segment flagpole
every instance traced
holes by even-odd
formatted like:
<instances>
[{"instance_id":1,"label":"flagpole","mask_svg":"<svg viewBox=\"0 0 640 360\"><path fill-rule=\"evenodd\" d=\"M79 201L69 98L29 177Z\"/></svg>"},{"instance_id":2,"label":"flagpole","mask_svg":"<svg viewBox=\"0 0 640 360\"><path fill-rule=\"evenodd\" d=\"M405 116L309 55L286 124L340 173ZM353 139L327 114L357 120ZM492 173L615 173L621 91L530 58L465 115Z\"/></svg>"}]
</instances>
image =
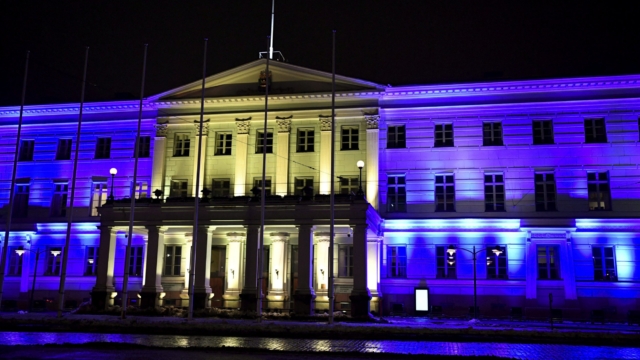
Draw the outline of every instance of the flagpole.
<instances>
[{"instance_id":1,"label":"flagpole","mask_svg":"<svg viewBox=\"0 0 640 360\"><path fill-rule=\"evenodd\" d=\"M30 51L27 51L26 56L21 103L19 114L19 118L16 142L10 189L8 210L4 236L4 242L2 247L0 263L0 305L2 302L2 298L5 276L5 272L7 256L10 230L11 226L14 199L15 183L19 151L20 141L23 119L23 115L25 100L27 82Z\"/></svg>"},{"instance_id":2,"label":"flagpole","mask_svg":"<svg viewBox=\"0 0 640 360\"><path fill-rule=\"evenodd\" d=\"M257 305L256 309L259 323L262 319L262 277L263 257L265 218L265 199L266 193L265 189L266 175L266 157L267 135L268 109L268 98L270 81L269 72L269 57L267 57L266 62L265 85L265 111L262 144L262 172L261 195L260 230L258 247L257 286ZM270 44L270 35L267 38L267 43Z\"/></svg>"},{"instance_id":3,"label":"flagpole","mask_svg":"<svg viewBox=\"0 0 640 360\"><path fill-rule=\"evenodd\" d=\"M71 233L71 228L73 221L75 190L80 143L81 128L83 113L83 107L85 99L86 76L89 52L89 48L88 45L85 49L85 57L81 95L81 98L79 110L79 117L77 129L72 180L71 189L70 204L67 210L68 214L68 218L64 248L62 254L62 265L60 277L59 295L58 302L58 317L62 317L62 312L64 305L65 286L66 274Z\"/></svg>"},{"instance_id":4,"label":"flagpole","mask_svg":"<svg viewBox=\"0 0 640 360\"><path fill-rule=\"evenodd\" d=\"M328 260L329 260L328 268L329 274L329 324L334 323L334 276L333 261L334 247L335 225L335 198L334 193L335 183L334 179L335 175L335 153L334 149L335 137L335 39L336 31L333 29L332 46L332 106L331 115L332 119L331 124L331 144L330 149L331 153L330 180L330 236Z\"/></svg>"},{"instance_id":5,"label":"flagpole","mask_svg":"<svg viewBox=\"0 0 640 360\"><path fill-rule=\"evenodd\" d=\"M197 157L195 186L194 203L194 223L192 233L192 240L191 257L189 273L189 302L188 319L193 319L195 288L195 276L196 254L198 235L199 205L199 201L198 190L200 186L200 180L202 148L202 135L204 122L203 118L204 114L205 86L206 80L206 60L208 39L205 37L204 42L203 69L202 82L201 105L200 119L198 123L198 148Z\"/></svg>"},{"instance_id":6,"label":"flagpole","mask_svg":"<svg viewBox=\"0 0 640 360\"><path fill-rule=\"evenodd\" d=\"M130 192L130 210L129 225L124 265L124 275L122 293L121 319L125 319L128 299L127 290L128 292L129 270L129 261L132 242L133 229L135 205L135 191L137 184L137 178L139 155L141 125L143 113L143 105L145 81L147 53L148 44L144 44L144 50L142 76L140 100L139 103L139 112L134 149L134 167L133 180Z\"/></svg>"}]
</instances>

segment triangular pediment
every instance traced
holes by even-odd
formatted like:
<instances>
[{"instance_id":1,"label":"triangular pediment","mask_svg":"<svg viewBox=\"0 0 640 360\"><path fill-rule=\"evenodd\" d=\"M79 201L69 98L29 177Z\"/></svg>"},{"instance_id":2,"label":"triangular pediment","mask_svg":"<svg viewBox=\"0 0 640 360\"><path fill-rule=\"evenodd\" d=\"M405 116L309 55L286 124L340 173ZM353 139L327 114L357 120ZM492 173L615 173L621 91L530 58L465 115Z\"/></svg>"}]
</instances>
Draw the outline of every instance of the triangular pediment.
<instances>
[{"instance_id":1,"label":"triangular pediment","mask_svg":"<svg viewBox=\"0 0 640 360\"><path fill-rule=\"evenodd\" d=\"M268 93L275 95L282 94L306 94L331 92L332 86L332 74L276 61L270 61L269 66L271 74L271 86ZM264 89L259 86L260 74L266 70L266 59L260 59L250 63L207 77L205 81L205 98L254 96L264 94ZM154 96L149 100L167 100L196 99L201 97L202 83L200 80ZM357 79L336 75L336 92L380 91L385 89L381 85Z\"/></svg>"}]
</instances>

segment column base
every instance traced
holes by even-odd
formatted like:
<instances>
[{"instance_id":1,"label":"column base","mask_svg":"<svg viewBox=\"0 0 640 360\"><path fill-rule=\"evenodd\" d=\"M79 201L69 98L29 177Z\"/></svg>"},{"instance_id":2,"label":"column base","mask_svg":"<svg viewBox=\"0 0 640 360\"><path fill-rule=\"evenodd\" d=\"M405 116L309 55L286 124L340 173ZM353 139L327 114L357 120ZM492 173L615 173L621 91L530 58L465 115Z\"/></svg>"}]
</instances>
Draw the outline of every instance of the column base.
<instances>
[{"instance_id":1,"label":"column base","mask_svg":"<svg viewBox=\"0 0 640 360\"><path fill-rule=\"evenodd\" d=\"M299 315L312 315L314 311L314 301L316 297L315 293L311 292L312 293L302 293L297 291L294 295L294 312Z\"/></svg>"},{"instance_id":2,"label":"column base","mask_svg":"<svg viewBox=\"0 0 640 360\"><path fill-rule=\"evenodd\" d=\"M240 307L241 311L256 312L257 310L257 297L255 293L242 293L239 295L240 299Z\"/></svg>"},{"instance_id":3,"label":"column base","mask_svg":"<svg viewBox=\"0 0 640 360\"><path fill-rule=\"evenodd\" d=\"M361 292L352 292L350 296L351 306L351 316L354 318L366 318L370 317L370 301L372 297L368 290Z\"/></svg>"},{"instance_id":4,"label":"column base","mask_svg":"<svg viewBox=\"0 0 640 360\"><path fill-rule=\"evenodd\" d=\"M140 307L144 309L149 308L154 308L162 305L162 298L164 297L165 293L161 291L146 291L143 289L140 294L141 300Z\"/></svg>"},{"instance_id":5,"label":"column base","mask_svg":"<svg viewBox=\"0 0 640 360\"><path fill-rule=\"evenodd\" d=\"M288 297L286 293L282 291L272 291L266 296L267 302L267 307L270 309L283 309L285 308L285 304L288 300Z\"/></svg>"},{"instance_id":6,"label":"column base","mask_svg":"<svg viewBox=\"0 0 640 360\"><path fill-rule=\"evenodd\" d=\"M193 306L194 310L200 310L208 308L210 308L210 303L211 293L209 292L196 292L194 293Z\"/></svg>"},{"instance_id":7,"label":"column base","mask_svg":"<svg viewBox=\"0 0 640 360\"><path fill-rule=\"evenodd\" d=\"M91 302L92 306L98 310L106 310L110 306L114 306L114 299L118 293L112 290L116 290L112 288L112 289L102 290L93 290L91 293Z\"/></svg>"}]
</instances>

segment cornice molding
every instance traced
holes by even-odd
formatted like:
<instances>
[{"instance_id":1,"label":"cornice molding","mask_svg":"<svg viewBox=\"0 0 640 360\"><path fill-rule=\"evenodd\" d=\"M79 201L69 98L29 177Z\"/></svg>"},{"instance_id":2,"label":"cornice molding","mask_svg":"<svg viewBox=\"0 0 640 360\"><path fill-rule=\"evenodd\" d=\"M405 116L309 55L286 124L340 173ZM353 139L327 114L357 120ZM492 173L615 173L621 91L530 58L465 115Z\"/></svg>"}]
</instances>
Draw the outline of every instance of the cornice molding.
<instances>
[{"instance_id":1,"label":"cornice molding","mask_svg":"<svg viewBox=\"0 0 640 360\"><path fill-rule=\"evenodd\" d=\"M299 95L279 95L269 96L269 101L288 101L310 99L330 99L332 94L301 94ZM205 104L225 104L240 103L255 102L264 103L264 97L240 97L238 98L211 98L205 99ZM187 105L200 105L200 100L196 99L188 99L184 100L158 100L153 103L158 106ZM336 97L342 98L359 97L381 96L384 95L384 91L371 91L367 92L336 93Z\"/></svg>"},{"instance_id":2,"label":"cornice molding","mask_svg":"<svg viewBox=\"0 0 640 360\"><path fill-rule=\"evenodd\" d=\"M51 115L56 114L77 114L80 110L80 106L77 104L66 104L64 105L40 105L28 106L24 108L23 115L38 115L47 114ZM121 111L128 111L139 110L138 102L135 104L119 104L115 101L111 105L107 102L101 105L87 105L83 106L83 113L95 113ZM10 108L0 109L0 116L19 116L20 112L19 107L12 107ZM157 108L154 103L145 103L143 106L143 110L153 110Z\"/></svg>"}]
</instances>

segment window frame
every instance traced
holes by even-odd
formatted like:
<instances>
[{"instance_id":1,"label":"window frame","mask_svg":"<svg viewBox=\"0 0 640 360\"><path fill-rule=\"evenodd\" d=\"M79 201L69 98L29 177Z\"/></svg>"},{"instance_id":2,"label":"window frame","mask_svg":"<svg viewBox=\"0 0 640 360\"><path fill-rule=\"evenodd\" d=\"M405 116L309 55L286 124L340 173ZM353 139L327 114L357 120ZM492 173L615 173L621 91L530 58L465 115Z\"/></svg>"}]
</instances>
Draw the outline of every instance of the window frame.
<instances>
[{"instance_id":1,"label":"window frame","mask_svg":"<svg viewBox=\"0 0 640 360\"><path fill-rule=\"evenodd\" d=\"M63 251L63 246L47 246L46 250L45 263L45 267L44 276L59 276L61 271ZM59 255L55 256L51 253L53 251L60 251Z\"/></svg>"},{"instance_id":2,"label":"window frame","mask_svg":"<svg viewBox=\"0 0 640 360\"><path fill-rule=\"evenodd\" d=\"M456 200L455 193L455 174L451 173L443 173L439 174L435 174L434 179L434 192L435 212L456 212L455 204ZM451 177L451 183L446 181ZM441 182L438 182L438 178L442 178ZM442 201L440 200L439 195L442 199ZM446 205L450 204L450 206Z\"/></svg>"},{"instance_id":3,"label":"window frame","mask_svg":"<svg viewBox=\"0 0 640 360\"><path fill-rule=\"evenodd\" d=\"M538 120L532 120L532 141L533 145L547 145L555 143L554 134L553 120L547 119L542 119ZM536 129L536 125L538 125L539 129Z\"/></svg>"},{"instance_id":4,"label":"window frame","mask_svg":"<svg viewBox=\"0 0 640 360\"><path fill-rule=\"evenodd\" d=\"M585 143L608 143L607 135L606 124L605 118L584 118Z\"/></svg>"},{"instance_id":5,"label":"window frame","mask_svg":"<svg viewBox=\"0 0 640 360\"><path fill-rule=\"evenodd\" d=\"M143 246L131 246L130 251L128 264L128 268L129 276L136 277L142 277L144 269L144 261Z\"/></svg>"},{"instance_id":6,"label":"window frame","mask_svg":"<svg viewBox=\"0 0 640 360\"><path fill-rule=\"evenodd\" d=\"M174 138L174 146L173 157L190 157L190 150L191 134L187 133L175 133Z\"/></svg>"},{"instance_id":7,"label":"window frame","mask_svg":"<svg viewBox=\"0 0 640 360\"><path fill-rule=\"evenodd\" d=\"M557 211L557 193L556 178L554 172L534 172L534 200L535 210L539 212L553 211ZM544 177L541 181L537 180L538 176ZM548 176L552 176L552 180L548 180ZM542 186L542 192L539 192L540 186ZM548 188L552 186L552 191Z\"/></svg>"},{"instance_id":8,"label":"window frame","mask_svg":"<svg viewBox=\"0 0 640 360\"><path fill-rule=\"evenodd\" d=\"M22 275L23 267L23 259L24 253L20 256L15 250L25 250L23 245L18 246L12 246L8 247L9 254L9 258L7 264L7 269L6 276L16 277Z\"/></svg>"},{"instance_id":9,"label":"window frame","mask_svg":"<svg viewBox=\"0 0 640 360\"><path fill-rule=\"evenodd\" d=\"M66 215L68 196L68 182L60 182L58 183L54 183L50 208L50 217L65 217Z\"/></svg>"},{"instance_id":10,"label":"window frame","mask_svg":"<svg viewBox=\"0 0 640 360\"><path fill-rule=\"evenodd\" d=\"M177 198L185 198L189 196L189 183L187 179L171 179L170 184L170 196L168 197ZM176 187L175 184L180 184L180 186Z\"/></svg>"},{"instance_id":11,"label":"window frame","mask_svg":"<svg viewBox=\"0 0 640 360\"><path fill-rule=\"evenodd\" d=\"M560 248L558 245L542 244L538 244L536 248L536 260L537 280L561 280L560 253ZM541 249L544 249L543 254L545 259L545 263L541 263ZM544 273L546 277L540 275ZM544 268L540 269L542 265Z\"/></svg>"},{"instance_id":12,"label":"window frame","mask_svg":"<svg viewBox=\"0 0 640 360\"><path fill-rule=\"evenodd\" d=\"M594 271L594 281L613 282L618 281L616 251L615 246L599 245L592 245L592 252ZM607 256L606 252L607 248L611 252L611 256ZM610 267L607 263L607 260L610 260Z\"/></svg>"},{"instance_id":13,"label":"window frame","mask_svg":"<svg viewBox=\"0 0 640 360\"><path fill-rule=\"evenodd\" d=\"M263 149L264 129L256 129L256 149L255 154L263 154ZM269 154L273 154L274 138L273 133L273 129L267 129L266 136L266 144L265 153Z\"/></svg>"},{"instance_id":14,"label":"window frame","mask_svg":"<svg viewBox=\"0 0 640 360\"><path fill-rule=\"evenodd\" d=\"M150 157L151 137L149 136L140 136L139 138L140 140L138 144L138 158L146 158ZM134 150L135 152L135 147Z\"/></svg>"},{"instance_id":15,"label":"window frame","mask_svg":"<svg viewBox=\"0 0 640 360\"><path fill-rule=\"evenodd\" d=\"M483 122L483 146L504 146L503 139L503 134L502 123L493 121L494 122Z\"/></svg>"},{"instance_id":16,"label":"window frame","mask_svg":"<svg viewBox=\"0 0 640 360\"><path fill-rule=\"evenodd\" d=\"M85 263L84 276L97 276L98 263L99 259L99 246L87 246L85 249L85 260L84 265Z\"/></svg>"},{"instance_id":17,"label":"window frame","mask_svg":"<svg viewBox=\"0 0 640 360\"><path fill-rule=\"evenodd\" d=\"M354 194L358 191L359 187L359 176L339 176L338 178L340 182L340 194L347 195Z\"/></svg>"},{"instance_id":18,"label":"window frame","mask_svg":"<svg viewBox=\"0 0 640 360\"><path fill-rule=\"evenodd\" d=\"M163 268L163 276L181 276L182 249L182 245L165 245L165 250Z\"/></svg>"},{"instance_id":19,"label":"window frame","mask_svg":"<svg viewBox=\"0 0 640 360\"><path fill-rule=\"evenodd\" d=\"M96 139L96 146L95 150L94 159L111 159L110 155L112 139L111 137L99 137L97 138Z\"/></svg>"},{"instance_id":20,"label":"window frame","mask_svg":"<svg viewBox=\"0 0 640 360\"><path fill-rule=\"evenodd\" d=\"M216 132L215 137L215 151L214 156L228 156L232 155L233 135L231 132Z\"/></svg>"},{"instance_id":21,"label":"window frame","mask_svg":"<svg viewBox=\"0 0 640 360\"><path fill-rule=\"evenodd\" d=\"M353 278L353 245L349 244L338 244L338 277L345 278Z\"/></svg>"},{"instance_id":22,"label":"window frame","mask_svg":"<svg viewBox=\"0 0 640 360\"><path fill-rule=\"evenodd\" d=\"M315 151L315 129L311 128L298 128L297 131L296 148L296 152L300 153L313 152Z\"/></svg>"},{"instance_id":23,"label":"window frame","mask_svg":"<svg viewBox=\"0 0 640 360\"><path fill-rule=\"evenodd\" d=\"M443 123L439 124L434 124L434 147L454 147L454 129L452 123Z\"/></svg>"},{"instance_id":24,"label":"window frame","mask_svg":"<svg viewBox=\"0 0 640 360\"><path fill-rule=\"evenodd\" d=\"M387 212L392 213L405 213L407 210L406 178L406 174L387 174ZM402 181L398 180L402 179Z\"/></svg>"},{"instance_id":25,"label":"window frame","mask_svg":"<svg viewBox=\"0 0 640 360\"><path fill-rule=\"evenodd\" d=\"M31 183L16 183L14 189L14 200L12 216L16 218L25 218L29 216L30 185L31 187Z\"/></svg>"},{"instance_id":26,"label":"window frame","mask_svg":"<svg viewBox=\"0 0 640 360\"><path fill-rule=\"evenodd\" d=\"M406 148L406 125L389 125L387 128L387 149L393 149Z\"/></svg>"},{"instance_id":27,"label":"window frame","mask_svg":"<svg viewBox=\"0 0 640 360\"><path fill-rule=\"evenodd\" d=\"M99 216L97 209L99 207L106 203L108 196L108 189L106 181L93 181L92 184L90 204L90 216Z\"/></svg>"},{"instance_id":28,"label":"window frame","mask_svg":"<svg viewBox=\"0 0 640 360\"><path fill-rule=\"evenodd\" d=\"M57 144L55 160L71 160L71 156L73 140L71 139L58 139L58 144Z\"/></svg>"},{"instance_id":29,"label":"window frame","mask_svg":"<svg viewBox=\"0 0 640 360\"><path fill-rule=\"evenodd\" d=\"M437 245L436 248L436 279L457 279L457 251L452 253L448 253L448 245Z\"/></svg>"},{"instance_id":30,"label":"window frame","mask_svg":"<svg viewBox=\"0 0 640 360\"><path fill-rule=\"evenodd\" d=\"M303 197L304 193L303 189L309 186L312 188L314 193L315 193L314 182L314 177L301 176L299 177L295 177L294 180L294 194L301 195Z\"/></svg>"},{"instance_id":31,"label":"window frame","mask_svg":"<svg viewBox=\"0 0 640 360\"><path fill-rule=\"evenodd\" d=\"M360 136L359 131L359 126L355 125L346 125L341 127L341 135L340 142L341 146L339 150L344 151L359 150L359 140Z\"/></svg>"},{"instance_id":32,"label":"window frame","mask_svg":"<svg viewBox=\"0 0 640 360\"><path fill-rule=\"evenodd\" d=\"M502 173L484 173L483 177L484 179L485 212L506 212L506 200L504 174ZM487 181L489 176L491 181Z\"/></svg>"},{"instance_id":33,"label":"window frame","mask_svg":"<svg viewBox=\"0 0 640 360\"><path fill-rule=\"evenodd\" d=\"M608 211L612 210L611 188L610 183L610 173L607 171L600 172L594 171L589 171L587 174L587 197L590 211ZM603 206L592 207L592 203L597 203L597 205L603 204ZM601 175L605 175L606 179L600 179ZM592 202L592 196L595 195L596 200ZM590 179L591 175L595 175L594 179Z\"/></svg>"},{"instance_id":34,"label":"window frame","mask_svg":"<svg viewBox=\"0 0 640 360\"><path fill-rule=\"evenodd\" d=\"M211 196L214 197L230 197L231 193L231 191L230 178L213 178L212 181ZM216 182L221 184L221 186L216 186ZM225 182L227 186L225 188Z\"/></svg>"},{"instance_id":35,"label":"window frame","mask_svg":"<svg viewBox=\"0 0 640 360\"><path fill-rule=\"evenodd\" d=\"M18 161L20 162L33 161L34 150L35 146L35 140L31 139L21 139L20 142Z\"/></svg>"},{"instance_id":36,"label":"window frame","mask_svg":"<svg viewBox=\"0 0 640 360\"><path fill-rule=\"evenodd\" d=\"M387 245L387 274L389 278L407 278L407 245Z\"/></svg>"},{"instance_id":37,"label":"window frame","mask_svg":"<svg viewBox=\"0 0 640 360\"><path fill-rule=\"evenodd\" d=\"M486 268L487 279L491 279L502 280L508 279L508 259L507 246L502 245L487 245L485 250L487 259L487 263ZM498 255L492 251L498 246L501 251L502 252Z\"/></svg>"},{"instance_id":38,"label":"window frame","mask_svg":"<svg viewBox=\"0 0 640 360\"><path fill-rule=\"evenodd\" d=\"M271 176L266 176L265 179L265 196L270 196L272 193L272 181ZM262 177L254 177L253 182L253 188L256 188L261 191L262 187Z\"/></svg>"}]
</instances>

